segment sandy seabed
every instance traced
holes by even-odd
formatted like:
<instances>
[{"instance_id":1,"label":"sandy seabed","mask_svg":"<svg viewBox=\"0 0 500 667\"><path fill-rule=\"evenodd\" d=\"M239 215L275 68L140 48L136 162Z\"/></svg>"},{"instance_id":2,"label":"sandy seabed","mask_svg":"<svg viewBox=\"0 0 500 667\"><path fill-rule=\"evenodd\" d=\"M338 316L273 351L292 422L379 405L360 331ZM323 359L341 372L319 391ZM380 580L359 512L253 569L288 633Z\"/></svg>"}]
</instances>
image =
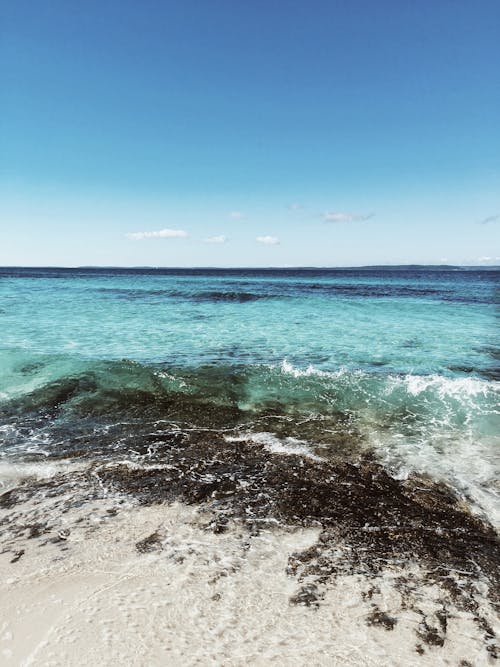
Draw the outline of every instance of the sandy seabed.
<instances>
[{"instance_id":1,"label":"sandy seabed","mask_svg":"<svg viewBox=\"0 0 500 667\"><path fill-rule=\"evenodd\" d=\"M143 506L115 497L84 503L62 518L51 534L37 535L36 527L0 554L0 662L4 665L90 666L101 665L351 665L390 666L407 665L452 665L460 667L495 664L470 613L449 607L444 641L419 641L419 627L439 626L438 591L429 584L415 587L418 611L409 607L393 585L400 573L394 564L378 577L368 579L361 575L340 575L325 590L320 603L309 604L307 583L290 573L289 562L293 555L315 545L320 530L271 526L251 535L234 523L221 534L206 530L207 517L201 508L178 503ZM486 599L480 602L483 615L495 624L493 610ZM27 519L35 509L27 500L22 510ZM417 564L413 566L415 581L419 580ZM12 510L3 509L3 519Z\"/></svg>"}]
</instances>

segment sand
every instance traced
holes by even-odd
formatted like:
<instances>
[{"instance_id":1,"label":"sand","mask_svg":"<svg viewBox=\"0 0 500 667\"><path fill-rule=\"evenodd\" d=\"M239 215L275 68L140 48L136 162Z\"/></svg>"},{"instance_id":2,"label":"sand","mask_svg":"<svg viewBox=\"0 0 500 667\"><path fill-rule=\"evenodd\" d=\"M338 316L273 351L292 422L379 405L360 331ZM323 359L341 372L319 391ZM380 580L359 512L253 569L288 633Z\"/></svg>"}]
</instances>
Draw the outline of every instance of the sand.
<instances>
[{"instance_id":1,"label":"sand","mask_svg":"<svg viewBox=\"0 0 500 667\"><path fill-rule=\"evenodd\" d=\"M0 664L5 665L89 666L102 665L312 665L395 666L406 665L486 665L495 663L470 613L450 608L442 646L419 641L423 621L439 626L435 616L440 591L423 584L415 588L418 610L408 608L394 584L401 573L394 564L374 580L358 575L341 575L326 587L320 603L307 605L307 581L299 581L288 569L291 554L316 544L320 529L287 528L271 525L254 535L233 523L222 535L206 530L207 516L199 507L179 503L141 506L123 498L113 496L85 503L60 516L59 524L49 535L15 538L3 529L0 562ZM29 521L41 510L28 500L22 510ZM494 612L485 597L481 602L482 613L494 624ZM411 568L418 582L418 565L406 564L406 576ZM290 602L301 592L303 604ZM0 518L8 517L12 510L3 509ZM50 498L44 511L51 512Z\"/></svg>"}]
</instances>

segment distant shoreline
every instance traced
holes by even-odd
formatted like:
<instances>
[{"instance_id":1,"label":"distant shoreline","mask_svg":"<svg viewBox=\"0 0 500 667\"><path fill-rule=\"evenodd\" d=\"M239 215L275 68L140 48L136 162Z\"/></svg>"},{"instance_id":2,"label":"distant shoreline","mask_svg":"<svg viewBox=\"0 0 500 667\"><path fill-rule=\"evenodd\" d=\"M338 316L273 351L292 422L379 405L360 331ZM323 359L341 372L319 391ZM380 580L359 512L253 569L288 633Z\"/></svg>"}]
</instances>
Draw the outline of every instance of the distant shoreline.
<instances>
[{"instance_id":1,"label":"distant shoreline","mask_svg":"<svg viewBox=\"0 0 500 667\"><path fill-rule=\"evenodd\" d=\"M69 266L47 265L32 266L26 265L6 265L0 266L0 270L58 270L69 271L73 270L98 271L106 270L141 271L176 271L180 270L193 271L313 271L323 270L328 271L368 271L375 270L398 271L483 271L500 270L500 265L465 265L410 264L406 265L371 265L349 266L267 266L263 267L249 266L229 266L225 267L215 266L150 266L146 265L130 266L108 265L91 265Z\"/></svg>"}]
</instances>

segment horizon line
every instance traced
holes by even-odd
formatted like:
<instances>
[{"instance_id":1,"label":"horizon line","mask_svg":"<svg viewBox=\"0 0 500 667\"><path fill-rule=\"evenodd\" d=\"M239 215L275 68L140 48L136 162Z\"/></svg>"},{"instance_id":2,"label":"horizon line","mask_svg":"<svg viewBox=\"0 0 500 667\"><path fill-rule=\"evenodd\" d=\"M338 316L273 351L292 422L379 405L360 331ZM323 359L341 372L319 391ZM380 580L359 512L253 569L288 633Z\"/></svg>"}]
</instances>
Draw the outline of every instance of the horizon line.
<instances>
[{"instance_id":1,"label":"horizon line","mask_svg":"<svg viewBox=\"0 0 500 667\"><path fill-rule=\"evenodd\" d=\"M172 266L148 265L0 265L0 269L60 269L64 270L85 269L139 269L162 270L175 270L179 269L192 270L247 270L251 269L256 270L272 270L325 269L358 269L381 268L413 268L417 267L430 268L448 268L453 269L457 268L470 269L500 269L500 264L479 264L475 265L465 264L440 264L410 263L408 264L371 264L349 265L286 265L274 266L270 265L262 266L238 266L194 265Z\"/></svg>"}]
</instances>

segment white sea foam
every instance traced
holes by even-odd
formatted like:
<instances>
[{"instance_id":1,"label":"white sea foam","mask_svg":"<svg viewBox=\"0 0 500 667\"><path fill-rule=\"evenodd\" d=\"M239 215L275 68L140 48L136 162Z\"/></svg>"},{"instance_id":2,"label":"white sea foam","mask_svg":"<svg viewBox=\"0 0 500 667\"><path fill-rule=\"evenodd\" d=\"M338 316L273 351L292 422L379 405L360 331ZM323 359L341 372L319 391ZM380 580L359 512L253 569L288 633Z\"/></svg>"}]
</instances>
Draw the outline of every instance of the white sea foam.
<instances>
[{"instance_id":1,"label":"white sea foam","mask_svg":"<svg viewBox=\"0 0 500 667\"><path fill-rule=\"evenodd\" d=\"M223 436L227 442L238 442L249 441L264 446L265 449L271 453L301 456L320 461L320 457L316 456L306 442L292 437L288 437L280 439L272 433L268 432L247 432L236 436Z\"/></svg>"},{"instance_id":2,"label":"white sea foam","mask_svg":"<svg viewBox=\"0 0 500 667\"><path fill-rule=\"evenodd\" d=\"M387 466L392 469L396 477L403 478L414 472L427 474L436 479L445 481L460 493L471 505L472 509L484 516L494 525L500 528L500 487L498 480L500 475L499 446L498 438L492 437L477 438L468 433L461 433L457 430L447 433L429 432L418 437L407 437L400 433L366 429L366 438Z\"/></svg>"},{"instance_id":3,"label":"white sea foam","mask_svg":"<svg viewBox=\"0 0 500 667\"><path fill-rule=\"evenodd\" d=\"M18 485L27 479L48 479L59 474L83 469L87 464L84 462L66 461L44 461L35 463L10 460L0 460L0 492L3 492Z\"/></svg>"},{"instance_id":4,"label":"white sea foam","mask_svg":"<svg viewBox=\"0 0 500 667\"><path fill-rule=\"evenodd\" d=\"M298 369L285 358L279 367L282 373L290 375L296 378L303 377L317 376L318 377L334 378L339 377L347 373L346 369L340 369L336 371L324 371L315 367L310 363L305 369Z\"/></svg>"},{"instance_id":5,"label":"white sea foam","mask_svg":"<svg viewBox=\"0 0 500 667\"><path fill-rule=\"evenodd\" d=\"M280 371L297 378L315 377L325 380L327 391L331 380L333 391L325 394L334 406L343 408L347 405L354 415L354 424L368 444L398 477L404 477L414 472L427 474L436 479L445 481L472 503L473 509L485 516L496 526L500 526L500 445L498 416L500 412L500 382L473 377L451 377L435 374L423 375L407 374L378 377L362 371L323 371L310 365L304 370L296 368L285 359Z\"/></svg>"},{"instance_id":6,"label":"white sea foam","mask_svg":"<svg viewBox=\"0 0 500 667\"><path fill-rule=\"evenodd\" d=\"M458 397L487 395L493 392L500 392L500 382L472 377L448 377L436 374L424 375L406 374L398 375L392 374L387 377L387 385L384 391L388 394L397 388L404 387L409 395L416 396L430 389L435 391L440 397L449 396ZM290 375L296 378L305 377L315 377L336 379L353 377L357 381L361 378L374 379L369 373L360 369L350 370L344 367L331 371L321 370L310 364L305 368L297 368L285 358L279 367L282 373Z\"/></svg>"},{"instance_id":7,"label":"white sea foam","mask_svg":"<svg viewBox=\"0 0 500 667\"><path fill-rule=\"evenodd\" d=\"M463 378L458 377L453 378L435 374L425 376L417 375L408 374L401 376L389 376L389 380L386 392L389 393L403 384L408 394L413 396L417 396L426 391L431 390L435 391L439 397L451 397L461 399L468 397L482 396L486 396L492 392L498 392L500 389L500 382L494 381L489 381L478 378L469 377Z\"/></svg>"}]
</instances>

